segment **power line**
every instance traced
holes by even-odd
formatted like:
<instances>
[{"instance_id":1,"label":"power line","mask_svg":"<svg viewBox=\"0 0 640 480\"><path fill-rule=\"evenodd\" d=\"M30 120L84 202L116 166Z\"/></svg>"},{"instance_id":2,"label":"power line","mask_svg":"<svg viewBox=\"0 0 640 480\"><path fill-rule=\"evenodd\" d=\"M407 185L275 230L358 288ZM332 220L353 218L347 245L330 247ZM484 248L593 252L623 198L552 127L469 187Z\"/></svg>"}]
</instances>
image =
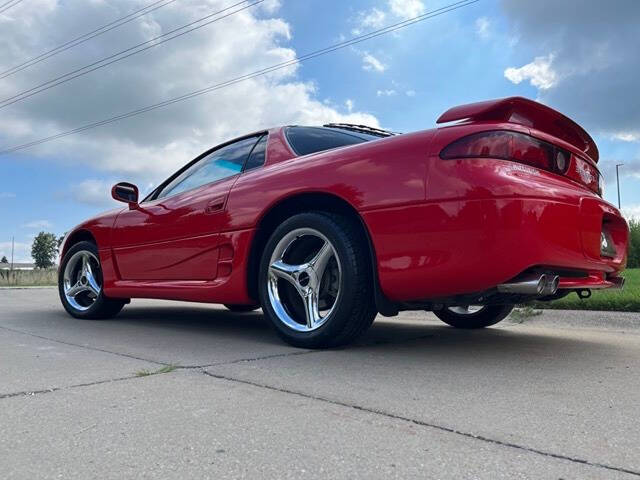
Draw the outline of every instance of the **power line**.
<instances>
[{"instance_id":1,"label":"power line","mask_svg":"<svg viewBox=\"0 0 640 480\"><path fill-rule=\"evenodd\" d=\"M66 131L0 151L0 155L6 154L24 149L67 136L138 115L163 107L233 85L240 82L261 76L337 50L345 48L400 29L478 2L480 0L461 0L451 4L391 25L309 53L297 58L281 63L201 89L151 105L134 110L115 116L78 127L74 129Z\"/></svg>"},{"instance_id":2,"label":"power line","mask_svg":"<svg viewBox=\"0 0 640 480\"><path fill-rule=\"evenodd\" d=\"M60 53L125 24L174 2L177 0L158 0L138 10L89 32L79 36L41 54L31 58L22 63L0 73L0 79L4 78Z\"/></svg>"},{"instance_id":3,"label":"power line","mask_svg":"<svg viewBox=\"0 0 640 480\"><path fill-rule=\"evenodd\" d=\"M24 0L11 0L1 5L0 6L0 14L3 13L11 8L16 5L22 2Z\"/></svg>"},{"instance_id":4,"label":"power line","mask_svg":"<svg viewBox=\"0 0 640 480\"><path fill-rule=\"evenodd\" d=\"M249 0L243 0L230 6L170 31L149 40L106 57L43 83L39 85L26 90L0 101L0 109L79 77L162 44L169 41L245 10L265 1L266 0L256 0L252 3L219 17L215 18L204 23L200 23L203 21L232 9L248 1ZM175 33L183 29L181 33ZM143 48L139 48L145 45L147 45ZM187 27L191 28L184 30Z\"/></svg>"},{"instance_id":5,"label":"power line","mask_svg":"<svg viewBox=\"0 0 640 480\"><path fill-rule=\"evenodd\" d=\"M1 9L17 0L10 0L6 2L1 5L0 4L0 9ZM18 0L17 4L18 3L23 0ZM15 3L14 4L15 6Z\"/></svg>"}]
</instances>

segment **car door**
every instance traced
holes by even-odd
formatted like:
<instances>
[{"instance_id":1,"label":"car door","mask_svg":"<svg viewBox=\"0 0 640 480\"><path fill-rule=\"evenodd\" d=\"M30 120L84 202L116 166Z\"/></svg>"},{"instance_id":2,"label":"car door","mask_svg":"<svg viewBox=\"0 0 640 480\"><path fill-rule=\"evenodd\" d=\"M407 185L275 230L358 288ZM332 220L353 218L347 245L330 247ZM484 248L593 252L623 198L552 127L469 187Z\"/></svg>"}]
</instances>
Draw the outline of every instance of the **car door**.
<instances>
[{"instance_id":1,"label":"car door","mask_svg":"<svg viewBox=\"0 0 640 480\"><path fill-rule=\"evenodd\" d=\"M137 209L123 211L116 219L113 231L112 245L120 278L124 280L213 280L217 273L219 231L227 224L226 202L228 194L260 136L252 136L223 146L207 154L170 179L146 201L142 202Z\"/></svg>"}]
</instances>

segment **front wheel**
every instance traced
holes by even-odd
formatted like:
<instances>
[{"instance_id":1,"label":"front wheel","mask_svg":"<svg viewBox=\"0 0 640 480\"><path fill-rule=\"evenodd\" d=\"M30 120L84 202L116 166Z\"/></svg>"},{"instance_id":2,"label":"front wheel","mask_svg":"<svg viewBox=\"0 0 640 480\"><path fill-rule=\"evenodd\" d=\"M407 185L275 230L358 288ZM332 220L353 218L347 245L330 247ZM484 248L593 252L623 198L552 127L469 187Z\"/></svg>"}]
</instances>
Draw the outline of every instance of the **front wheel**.
<instances>
[{"instance_id":1,"label":"front wheel","mask_svg":"<svg viewBox=\"0 0 640 480\"><path fill-rule=\"evenodd\" d=\"M439 310L433 312L439 319L451 326L464 329L473 329L484 328L496 324L508 316L514 308L514 305L492 305L478 306L469 305L461 306L449 307Z\"/></svg>"},{"instance_id":2,"label":"front wheel","mask_svg":"<svg viewBox=\"0 0 640 480\"><path fill-rule=\"evenodd\" d=\"M283 222L272 234L263 251L259 274L259 293L263 311L281 337L291 345L307 348L324 348L350 343L370 326L376 314L373 298L373 288L371 268L366 240L356 223L342 216L319 212L311 212L296 215Z\"/></svg>"},{"instance_id":3,"label":"front wheel","mask_svg":"<svg viewBox=\"0 0 640 480\"><path fill-rule=\"evenodd\" d=\"M60 266L58 280L59 295L64 308L73 317L81 319L103 319L115 316L124 306L126 300L109 298L104 295L102 270L96 245L90 242L82 241L72 246L65 255Z\"/></svg>"}]
</instances>

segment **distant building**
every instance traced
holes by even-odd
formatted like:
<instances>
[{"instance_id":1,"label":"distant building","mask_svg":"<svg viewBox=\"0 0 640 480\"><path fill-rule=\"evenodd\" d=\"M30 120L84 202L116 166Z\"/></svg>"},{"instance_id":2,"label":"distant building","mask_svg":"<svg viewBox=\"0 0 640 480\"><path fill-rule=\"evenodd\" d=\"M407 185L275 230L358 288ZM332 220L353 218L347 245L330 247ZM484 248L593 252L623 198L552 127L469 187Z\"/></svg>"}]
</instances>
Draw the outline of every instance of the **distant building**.
<instances>
[{"instance_id":1,"label":"distant building","mask_svg":"<svg viewBox=\"0 0 640 480\"><path fill-rule=\"evenodd\" d=\"M21 263L15 262L14 264L13 262L13 267L11 263L0 263L0 270L9 270L13 268L14 271L15 270L34 270L35 268L35 264L31 263Z\"/></svg>"}]
</instances>

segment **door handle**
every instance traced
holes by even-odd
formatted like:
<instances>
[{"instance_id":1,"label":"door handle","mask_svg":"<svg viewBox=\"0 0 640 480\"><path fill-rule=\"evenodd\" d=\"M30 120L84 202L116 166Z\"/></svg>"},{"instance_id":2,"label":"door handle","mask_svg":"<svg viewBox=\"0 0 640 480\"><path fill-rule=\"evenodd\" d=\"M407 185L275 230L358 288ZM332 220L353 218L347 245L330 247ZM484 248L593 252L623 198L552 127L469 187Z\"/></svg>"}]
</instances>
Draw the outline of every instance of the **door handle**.
<instances>
[{"instance_id":1,"label":"door handle","mask_svg":"<svg viewBox=\"0 0 640 480\"><path fill-rule=\"evenodd\" d=\"M225 197L218 197L210 201L205 209L205 213L209 214L210 213L214 213L223 209L225 204Z\"/></svg>"}]
</instances>

